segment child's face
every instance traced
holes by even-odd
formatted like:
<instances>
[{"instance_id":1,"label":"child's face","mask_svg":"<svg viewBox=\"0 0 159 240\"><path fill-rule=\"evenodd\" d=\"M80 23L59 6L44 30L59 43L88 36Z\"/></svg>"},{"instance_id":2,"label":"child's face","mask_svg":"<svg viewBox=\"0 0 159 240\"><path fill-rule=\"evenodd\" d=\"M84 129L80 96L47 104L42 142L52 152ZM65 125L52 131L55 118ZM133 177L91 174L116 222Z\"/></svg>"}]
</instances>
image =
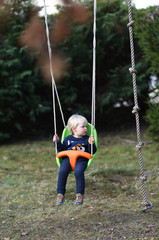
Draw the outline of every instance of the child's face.
<instances>
[{"instance_id":1,"label":"child's face","mask_svg":"<svg viewBox=\"0 0 159 240\"><path fill-rule=\"evenodd\" d=\"M73 130L74 136L79 138L85 136L87 133L87 125L85 124L80 124L74 129Z\"/></svg>"}]
</instances>

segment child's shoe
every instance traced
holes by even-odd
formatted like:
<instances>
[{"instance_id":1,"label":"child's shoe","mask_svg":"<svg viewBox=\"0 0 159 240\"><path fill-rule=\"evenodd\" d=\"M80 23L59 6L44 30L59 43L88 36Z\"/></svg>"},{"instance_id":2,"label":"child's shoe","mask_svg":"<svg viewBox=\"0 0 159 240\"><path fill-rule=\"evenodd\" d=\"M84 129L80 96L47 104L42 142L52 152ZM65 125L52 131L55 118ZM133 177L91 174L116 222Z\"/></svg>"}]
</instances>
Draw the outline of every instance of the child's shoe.
<instances>
[{"instance_id":1,"label":"child's shoe","mask_svg":"<svg viewBox=\"0 0 159 240\"><path fill-rule=\"evenodd\" d=\"M81 193L77 193L79 194L76 194L76 197L75 204L80 205L84 204L83 203L83 199L84 197Z\"/></svg>"},{"instance_id":2,"label":"child's shoe","mask_svg":"<svg viewBox=\"0 0 159 240\"><path fill-rule=\"evenodd\" d=\"M60 205L63 204L64 200L64 195L62 194L58 194L57 196L56 205Z\"/></svg>"}]
</instances>

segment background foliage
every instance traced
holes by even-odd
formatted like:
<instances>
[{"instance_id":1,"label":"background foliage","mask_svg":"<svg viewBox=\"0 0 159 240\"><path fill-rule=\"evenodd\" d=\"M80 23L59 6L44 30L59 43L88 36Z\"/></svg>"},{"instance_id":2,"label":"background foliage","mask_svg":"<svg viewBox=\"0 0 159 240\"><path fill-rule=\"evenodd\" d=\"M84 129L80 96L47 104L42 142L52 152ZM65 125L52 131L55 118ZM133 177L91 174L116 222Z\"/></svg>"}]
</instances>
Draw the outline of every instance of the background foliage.
<instances>
[{"instance_id":1,"label":"background foliage","mask_svg":"<svg viewBox=\"0 0 159 240\"><path fill-rule=\"evenodd\" d=\"M33 123L35 123L34 128L37 126L39 121L37 117L41 116L46 112L51 110L48 100L48 88L41 79L38 69L36 65L35 58L33 55L29 55L26 51L27 47L20 47L18 44L18 38L29 18L31 13L31 6L29 1L12 1L9 5L6 3L0 12L1 31L0 36L1 41L0 50L0 87L1 85L0 94L0 123L1 127L0 136L0 140L6 139L14 136L14 139L23 134L31 135ZM4 13L5 15L5 26L3 21L4 19Z\"/></svg>"},{"instance_id":2,"label":"background foliage","mask_svg":"<svg viewBox=\"0 0 159 240\"><path fill-rule=\"evenodd\" d=\"M145 117L146 120L149 124L148 130L149 136L151 136L154 140L158 140L159 130L158 126L159 126L159 92L159 69L158 65L159 59L159 6L155 7L150 7L147 9L143 9L139 11L137 11L135 17L136 21L135 30L135 34L138 40L140 46L143 52L143 58L146 62L147 63L149 68L148 69L149 72L154 75L150 84L149 91L150 92L152 97L148 101L148 108L146 112Z\"/></svg>"},{"instance_id":3,"label":"background foliage","mask_svg":"<svg viewBox=\"0 0 159 240\"><path fill-rule=\"evenodd\" d=\"M131 112L130 110L133 104L133 94L131 76L128 70L130 66L130 61L129 38L127 26L128 20L127 5L125 1L116 0L118 1L105 1L107 2L99 1L98 3L97 18L97 58L96 75L97 79L96 102L96 109L98 117L98 121L101 123L104 118L104 122L107 126L110 121L114 125L118 123L126 122L129 117L130 119L130 114L124 120L125 113ZM65 79L62 88L67 89L67 90L63 92L63 98L64 104L71 104L71 112L81 111L89 117L90 111L91 92L92 52L92 36L93 16L91 15L90 21L87 25L79 26L75 23L72 24L72 34L59 47L69 55L69 59L71 63L71 70ZM136 67L139 73L138 80L138 91L141 107L145 109L145 99L147 98L148 90L149 73L146 68L147 67L145 63L143 63L141 50L135 41L137 48L136 55L137 63ZM93 8L92 3L93 2L87 1L87 5L91 9ZM120 109L114 108L117 103L120 107ZM77 90L82 87L82 92ZM67 95L71 95L70 99L68 99Z\"/></svg>"},{"instance_id":4,"label":"background foliage","mask_svg":"<svg viewBox=\"0 0 159 240\"><path fill-rule=\"evenodd\" d=\"M140 11L136 11L135 18L136 22L135 29L135 33L138 39L139 46L140 46L144 54L143 56L146 61L150 66L151 75L152 74L158 74L159 72L158 64L159 60L159 26L159 6L155 7L150 7L146 9L141 9Z\"/></svg>"},{"instance_id":5,"label":"background foliage","mask_svg":"<svg viewBox=\"0 0 159 240\"><path fill-rule=\"evenodd\" d=\"M18 37L27 25L34 8L31 1L18 1L12 0L9 4L5 3L0 9L0 84L0 123L1 127L0 132L0 141L11 138L35 135L37 132L49 134L52 130L52 108L51 103L52 101L50 85L46 84L39 72L39 68L36 62L36 55L27 52L27 46L23 46L18 45ZM129 72L130 61L129 37L127 28L128 16L127 1L119 0L112 1L98 1L97 18L97 57L96 76L97 80L96 93L96 124L99 130L114 128L116 126L121 128L129 123L134 122L131 112L133 105L133 93L131 76ZM64 74L63 81L58 85L58 89L64 114L67 119L72 113L77 112L83 114L90 120L91 100L92 56L93 20L93 7L91 1L85 0L84 3L89 10L89 21L85 24L79 24L76 20L69 23L71 33L60 43L53 45L53 51L60 52L66 56L66 61L70 66L69 71ZM145 10L138 10L133 7L133 13L136 22L135 27L135 46L136 68L138 72L137 80L139 104L142 117L147 108L147 101L149 92L150 74L158 74L157 61L158 57L157 50L158 42L158 15L156 7L152 7ZM54 27L58 17L64 8L59 8L59 14L49 17L49 23L50 29ZM61 131L61 125L58 114L58 126ZM144 26L141 31L142 24ZM152 47L156 44L155 48Z\"/></svg>"}]
</instances>

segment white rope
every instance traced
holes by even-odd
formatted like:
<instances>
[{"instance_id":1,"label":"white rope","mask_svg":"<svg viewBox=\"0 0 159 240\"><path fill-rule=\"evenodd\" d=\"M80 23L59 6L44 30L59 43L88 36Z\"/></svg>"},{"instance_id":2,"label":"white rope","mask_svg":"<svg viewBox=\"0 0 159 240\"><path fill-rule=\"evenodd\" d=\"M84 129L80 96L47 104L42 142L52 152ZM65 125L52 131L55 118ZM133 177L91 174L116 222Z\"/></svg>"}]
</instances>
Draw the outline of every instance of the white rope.
<instances>
[{"instance_id":1,"label":"white rope","mask_svg":"<svg viewBox=\"0 0 159 240\"><path fill-rule=\"evenodd\" d=\"M93 135L93 129L95 126L95 95L96 79L96 9L97 5L96 0L94 0L94 15L93 32L93 61L92 78L92 101L91 118L91 135ZM91 143L91 154L93 157L93 146Z\"/></svg>"},{"instance_id":2,"label":"white rope","mask_svg":"<svg viewBox=\"0 0 159 240\"><path fill-rule=\"evenodd\" d=\"M54 133L57 134L56 120L56 116L55 101L55 92L56 94L57 100L58 102L61 115L64 127L66 126L63 113L59 97L57 90L56 83L55 85L55 80L53 74L52 57L52 53L50 41L49 32L47 16L46 5L45 0L44 1L44 8L45 22L46 30L47 42L49 58L50 67L50 71L52 83L52 100L53 108L54 124ZM57 148L55 143L56 152L57 152Z\"/></svg>"},{"instance_id":3,"label":"white rope","mask_svg":"<svg viewBox=\"0 0 159 240\"><path fill-rule=\"evenodd\" d=\"M47 16L46 5L45 0L44 1L44 10L45 18L46 32L48 49L50 65L50 71L52 82L52 93L53 109L54 123L54 127L55 135L57 131L56 123L56 119L55 102L55 92L57 97L57 98L61 114L64 126L64 127L66 126L62 109L55 82L53 74L52 59L52 54L49 37L49 33ZM92 100L91 119L91 135L93 135L93 130L95 126L95 92L96 74L96 4L96 0L94 0L94 15L93 34L93 60L92 79ZM93 147L91 143L91 154L93 157Z\"/></svg>"}]
</instances>

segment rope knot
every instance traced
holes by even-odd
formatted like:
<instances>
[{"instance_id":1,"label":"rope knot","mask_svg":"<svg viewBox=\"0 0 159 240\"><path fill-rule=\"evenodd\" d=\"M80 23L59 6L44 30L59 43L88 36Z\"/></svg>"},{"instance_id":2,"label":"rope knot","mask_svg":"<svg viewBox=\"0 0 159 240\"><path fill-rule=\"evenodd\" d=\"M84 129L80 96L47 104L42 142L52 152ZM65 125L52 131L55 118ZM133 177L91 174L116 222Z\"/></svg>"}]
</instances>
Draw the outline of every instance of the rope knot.
<instances>
[{"instance_id":1,"label":"rope knot","mask_svg":"<svg viewBox=\"0 0 159 240\"><path fill-rule=\"evenodd\" d=\"M132 68L129 68L130 73L133 74L133 73L137 74L137 70Z\"/></svg>"},{"instance_id":2,"label":"rope knot","mask_svg":"<svg viewBox=\"0 0 159 240\"><path fill-rule=\"evenodd\" d=\"M144 145L144 144L145 143L141 142L137 144L136 147L138 150L141 150Z\"/></svg>"},{"instance_id":3,"label":"rope knot","mask_svg":"<svg viewBox=\"0 0 159 240\"><path fill-rule=\"evenodd\" d=\"M143 181L147 181L147 175L145 174L141 176L140 175L140 180Z\"/></svg>"},{"instance_id":4,"label":"rope knot","mask_svg":"<svg viewBox=\"0 0 159 240\"><path fill-rule=\"evenodd\" d=\"M137 106L134 106L132 112L134 114L135 114L141 109Z\"/></svg>"},{"instance_id":5,"label":"rope knot","mask_svg":"<svg viewBox=\"0 0 159 240\"><path fill-rule=\"evenodd\" d=\"M135 23L135 21L133 20L127 24L128 29L129 27L133 27Z\"/></svg>"},{"instance_id":6,"label":"rope knot","mask_svg":"<svg viewBox=\"0 0 159 240\"><path fill-rule=\"evenodd\" d=\"M143 201L142 204L144 206L146 206L142 209L141 210L142 212L147 211L145 210L149 209L153 208L153 204L151 202L147 201Z\"/></svg>"}]
</instances>

